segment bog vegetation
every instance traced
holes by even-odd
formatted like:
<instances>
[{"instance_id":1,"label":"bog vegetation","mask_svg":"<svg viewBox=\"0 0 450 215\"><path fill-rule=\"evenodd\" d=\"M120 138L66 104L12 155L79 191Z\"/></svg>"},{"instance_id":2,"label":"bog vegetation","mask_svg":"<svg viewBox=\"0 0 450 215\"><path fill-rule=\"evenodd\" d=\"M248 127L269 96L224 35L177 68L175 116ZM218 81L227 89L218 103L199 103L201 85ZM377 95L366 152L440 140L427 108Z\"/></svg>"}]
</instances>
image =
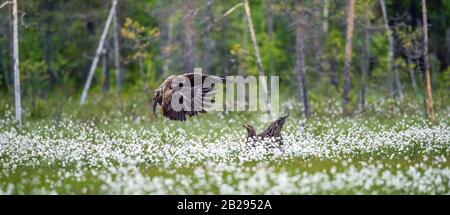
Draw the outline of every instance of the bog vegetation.
<instances>
[{"instance_id":1,"label":"bog vegetation","mask_svg":"<svg viewBox=\"0 0 450 215\"><path fill-rule=\"evenodd\" d=\"M14 0L0 2L0 194L7 194L330 194L450 194L450 11L450 1L330 0L242 0L224 1L214 0L156 1L92 1ZM191 72L194 67L201 67L203 72L223 77L229 75L275 75L280 77L280 105L282 114L291 113L282 130L283 146L267 148L264 142L248 146L244 124L253 124L258 132L264 130L269 115L264 112L213 112L190 118L185 122L174 122L151 112L151 100L155 88L169 75Z\"/></svg>"}]
</instances>

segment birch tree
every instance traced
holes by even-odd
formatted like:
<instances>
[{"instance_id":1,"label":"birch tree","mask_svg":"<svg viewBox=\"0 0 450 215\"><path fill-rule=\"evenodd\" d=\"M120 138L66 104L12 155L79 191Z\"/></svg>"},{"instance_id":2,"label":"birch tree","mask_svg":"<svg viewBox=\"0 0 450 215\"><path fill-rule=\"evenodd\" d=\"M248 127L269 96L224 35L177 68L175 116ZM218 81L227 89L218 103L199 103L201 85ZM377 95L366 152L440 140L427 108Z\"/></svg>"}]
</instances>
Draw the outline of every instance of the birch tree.
<instances>
[{"instance_id":1,"label":"birch tree","mask_svg":"<svg viewBox=\"0 0 450 215\"><path fill-rule=\"evenodd\" d=\"M21 130L22 126L22 118L21 95L20 82L19 59L19 40L18 23L18 19L17 0L8 1L4 2L0 5L0 9L10 4L12 8L13 26L13 36L12 40L13 58L13 63L14 83L14 96L15 116L17 125Z\"/></svg>"},{"instance_id":2,"label":"birch tree","mask_svg":"<svg viewBox=\"0 0 450 215\"><path fill-rule=\"evenodd\" d=\"M90 88L93 77L94 74L98 64L99 58L102 53L106 38L107 38L108 32L109 31L112 20L115 13L118 0L112 0L112 4L102 33L93 61L91 65L85 85L80 99L80 103L82 106L85 102L88 94L89 87Z\"/></svg>"},{"instance_id":3,"label":"birch tree","mask_svg":"<svg viewBox=\"0 0 450 215\"><path fill-rule=\"evenodd\" d=\"M273 1L275 0L268 0L267 22L267 30L269 38L269 42L272 43L274 42L274 19L273 21L274 15L274 11L273 6L275 2ZM275 68L274 59L272 58L269 59L269 64L270 74L274 75L275 73Z\"/></svg>"},{"instance_id":4,"label":"birch tree","mask_svg":"<svg viewBox=\"0 0 450 215\"><path fill-rule=\"evenodd\" d=\"M7 4L12 4L13 27L13 59L14 81L14 91L15 111L16 122L21 130L22 126L22 116L21 97L20 82L19 59L19 40L18 23L18 19L17 0L13 0L9 2L5 2L0 8L6 5Z\"/></svg>"},{"instance_id":5,"label":"birch tree","mask_svg":"<svg viewBox=\"0 0 450 215\"><path fill-rule=\"evenodd\" d=\"M343 109L344 113L348 113L347 104L348 106L349 101L350 83L351 85L350 75L352 56L352 43L354 24L354 16L355 0L347 0L347 7L346 30L346 34L345 43L346 41L345 50L345 58L344 77L343 100Z\"/></svg>"},{"instance_id":6,"label":"birch tree","mask_svg":"<svg viewBox=\"0 0 450 215\"><path fill-rule=\"evenodd\" d=\"M423 33L423 51L425 71L426 89L427 101L428 117L431 123L434 123L435 120L433 106L433 102L431 89L430 72L429 65L428 44L428 26L427 13L426 0L422 0L422 5Z\"/></svg>"},{"instance_id":7,"label":"birch tree","mask_svg":"<svg viewBox=\"0 0 450 215\"><path fill-rule=\"evenodd\" d=\"M259 47L258 47L252 19L251 14L250 6L249 5L248 0L243 0L244 6L244 10L247 21L248 28L250 35L250 36L254 50L254 54L256 61L257 66L259 73L260 76L265 76L265 71L264 71L262 62L259 50ZM260 93L267 95L267 86L265 82L261 81L259 83L260 90L261 88ZM265 105L267 104L267 101L262 101L264 106Z\"/></svg>"},{"instance_id":8,"label":"birch tree","mask_svg":"<svg viewBox=\"0 0 450 215\"><path fill-rule=\"evenodd\" d=\"M265 75L265 72L263 68L262 61L260 55L259 48L257 44L257 41L254 29L253 21L252 20L250 7L248 1L249 0L244 0L244 7L245 15L247 19L248 28L250 35L250 36L254 50L254 54L256 59L256 62L258 69L260 75L263 76Z\"/></svg>"}]
</instances>

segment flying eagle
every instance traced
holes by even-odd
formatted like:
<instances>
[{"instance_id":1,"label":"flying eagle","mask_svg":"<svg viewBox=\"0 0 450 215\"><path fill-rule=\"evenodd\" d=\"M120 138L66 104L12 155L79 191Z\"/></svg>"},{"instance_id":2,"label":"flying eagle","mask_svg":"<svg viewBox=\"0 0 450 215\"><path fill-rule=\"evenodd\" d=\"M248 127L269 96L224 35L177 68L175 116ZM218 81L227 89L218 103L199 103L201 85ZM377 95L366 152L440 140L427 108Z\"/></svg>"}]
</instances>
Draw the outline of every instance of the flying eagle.
<instances>
[{"instance_id":1,"label":"flying eagle","mask_svg":"<svg viewBox=\"0 0 450 215\"><path fill-rule=\"evenodd\" d=\"M187 73L185 74L169 76L155 91L153 99L153 112L155 112L156 106L159 104L162 108L163 115L171 120L180 121L184 121L188 118L186 116L192 117L200 113L206 113L205 107L206 108L214 103L213 97L216 83L225 83L226 79L215 76L198 73Z\"/></svg>"},{"instance_id":2,"label":"flying eagle","mask_svg":"<svg viewBox=\"0 0 450 215\"><path fill-rule=\"evenodd\" d=\"M289 114L283 117L280 117L269 125L262 133L258 134L257 135L256 130L252 125L248 124L244 124L243 127L247 129L248 134L247 138L247 142L252 142L260 140L269 139L274 140L274 142L279 144L280 145L284 144L283 143L283 139L281 133L282 128L286 121L289 116Z\"/></svg>"}]
</instances>

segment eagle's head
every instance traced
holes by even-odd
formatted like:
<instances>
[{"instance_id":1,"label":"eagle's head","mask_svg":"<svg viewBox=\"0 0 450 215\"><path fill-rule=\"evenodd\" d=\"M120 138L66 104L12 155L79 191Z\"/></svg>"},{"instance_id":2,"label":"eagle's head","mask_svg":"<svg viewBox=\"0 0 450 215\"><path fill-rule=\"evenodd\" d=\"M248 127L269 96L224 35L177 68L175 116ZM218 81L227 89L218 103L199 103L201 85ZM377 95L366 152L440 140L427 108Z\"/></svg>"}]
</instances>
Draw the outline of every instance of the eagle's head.
<instances>
[{"instance_id":1,"label":"eagle's head","mask_svg":"<svg viewBox=\"0 0 450 215\"><path fill-rule=\"evenodd\" d=\"M278 127L282 128L290 114L289 112L288 115L281 117L278 118L275 122L275 123Z\"/></svg>"},{"instance_id":2,"label":"eagle's head","mask_svg":"<svg viewBox=\"0 0 450 215\"><path fill-rule=\"evenodd\" d=\"M256 136L256 130L252 125L248 124L244 124L243 127L246 128L246 129L248 133L248 137L251 137Z\"/></svg>"},{"instance_id":3,"label":"eagle's head","mask_svg":"<svg viewBox=\"0 0 450 215\"><path fill-rule=\"evenodd\" d=\"M161 105L163 101L164 93L164 92L168 92L166 88L171 88L171 83L174 76L172 75L171 75L160 85L155 89L153 99L152 98L153 106L153 112L155 112L157 104Z\"/></svg>"}]
</instances>

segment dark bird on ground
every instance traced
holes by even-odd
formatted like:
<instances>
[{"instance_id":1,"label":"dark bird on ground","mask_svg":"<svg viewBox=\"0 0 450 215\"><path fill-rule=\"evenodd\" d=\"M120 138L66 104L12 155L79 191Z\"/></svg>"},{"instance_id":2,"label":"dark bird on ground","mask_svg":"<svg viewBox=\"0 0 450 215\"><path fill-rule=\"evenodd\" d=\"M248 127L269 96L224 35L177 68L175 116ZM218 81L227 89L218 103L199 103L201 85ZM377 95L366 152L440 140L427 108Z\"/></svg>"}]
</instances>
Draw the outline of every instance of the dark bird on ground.
<instances>
[{"instance_id":1,"label":"dark bird on ground","mask_svg":"<svg viewBox=\"0 0 450 215\"><path fill-rule=\"evenodd\" d=\"M247 132L248 132L247 141L249 143L254 143L255 141L264 140L268 140L273 141L281 146L283 143L283 139L281 133L281 131L286 121L289 116L289 114L287 115L279 118L270 124L262 133L258 134L257 134L256 130L252 125L248 124L244 124L243 127L246 128Z\"/></svg>"},{"instance_id":2,"label":"dark bird on ground","mask_svg":"<svg viewBox=\"0 0 450 215\"><path fill-rule=\"evenodd\" d=\"M200 113L206 113L206 108L210 106L215 102L213 98L216 83L225 83L226 79L215 76L198 73L185 73L187 74L175 75L170 75L156 90L153 99L153 111L154 113L158 103L161 106L163 115L171 120L184 121L188 118L186 116L192 117Z\"/></svg>"}]
</instances>

